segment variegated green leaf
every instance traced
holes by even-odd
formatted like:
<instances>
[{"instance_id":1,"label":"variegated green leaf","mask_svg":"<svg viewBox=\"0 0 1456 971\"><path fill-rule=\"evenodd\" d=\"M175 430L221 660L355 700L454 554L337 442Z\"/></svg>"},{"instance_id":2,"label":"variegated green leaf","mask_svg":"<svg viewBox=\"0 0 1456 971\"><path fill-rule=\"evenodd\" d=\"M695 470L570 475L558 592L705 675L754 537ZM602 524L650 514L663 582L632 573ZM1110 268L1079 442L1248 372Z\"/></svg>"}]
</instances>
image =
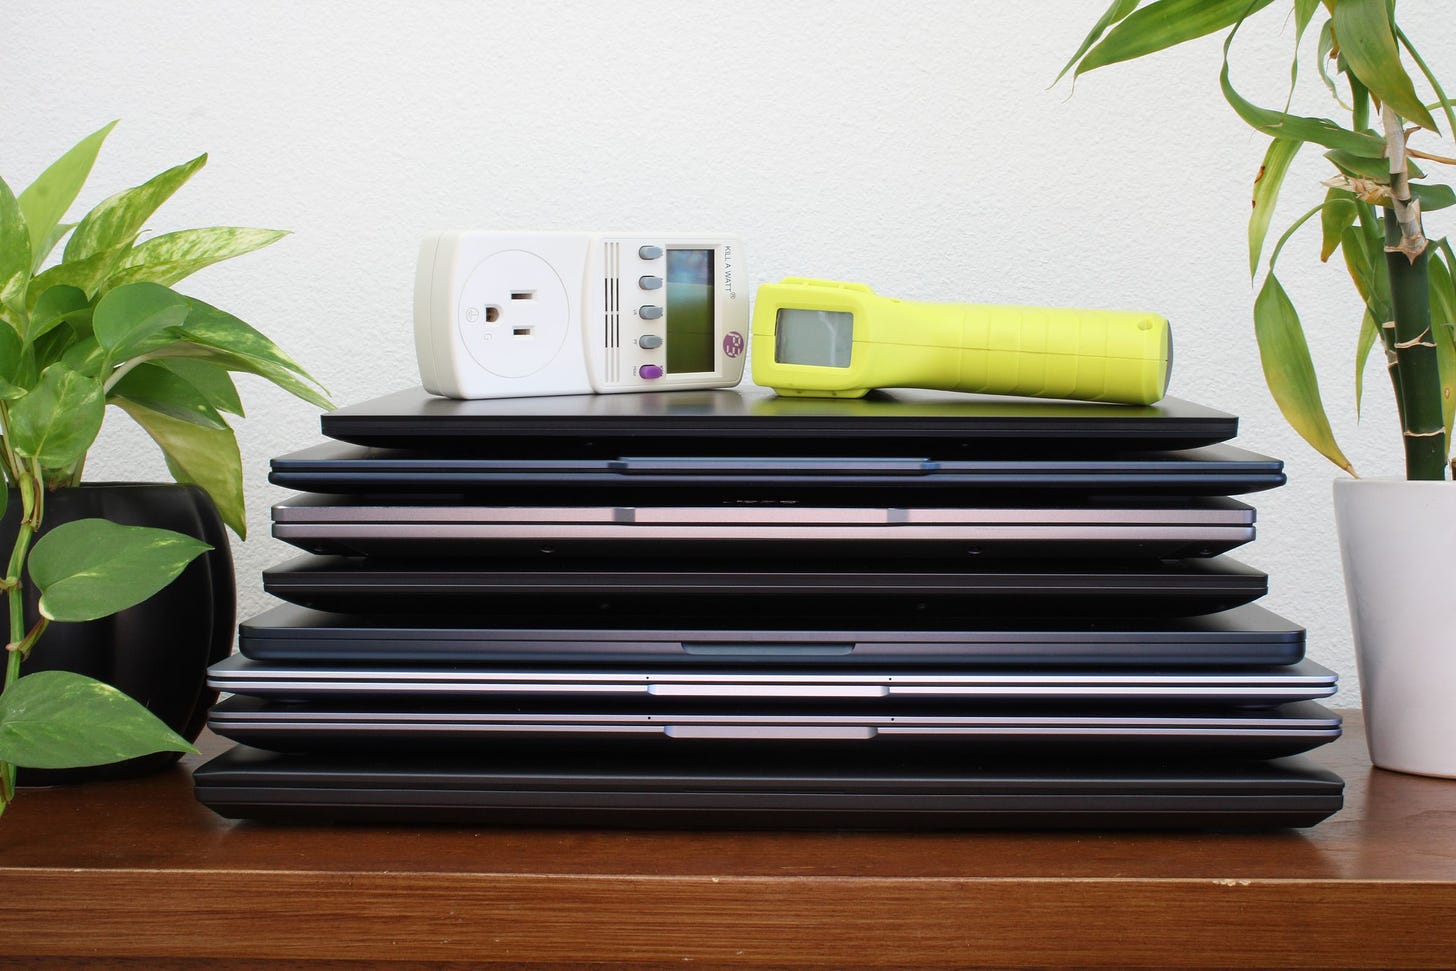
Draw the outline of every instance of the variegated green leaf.
<instances>
[{"instance_id":1,"label":"variegated green leaf","mask_svg":"<svg viewBox=\"0 0 1456 971\"><path fill-rule=\"evenodd\" d=\"M161 235L143 242L130 251L122 265L102 287L108 289L143 280L170 287L195 272L219 262L249 253L275 242L288 234L284 231L231 227L212 227L186 230Z\"/></svg>"},{"instance_id":2,"label":"variegated green leaf","mask_svg":"<svg viewBox=\"0 0 1456 971\"><path fill-rule=\"evenodd\" d=\"M101 388L98 382L63 364L53 364L43 371L37 385L11 406L10 440L16 452L25 457L37 459L46 468L64 467L76 461L86 453L100 429L104 408Z\"/></svg>"},{"instance_id":3,"label":"variegated green leaf","mask_svg":"<svg viewBox=\"0 0 1456 971\"><path fill-rule=\"evenodd\" d=\"M1336 442L1319 393L1318 383L1305 336L1296 309L1272 272L1267 277L1256 299L1254 308L1255 330L1266 381L1281 412L1297 432L1318 451L1344 470L1353 471L1350 463Z\"/></svg>"},{"instance_id":4,"label":"variegated green leaf","mask_svg":"<svg viewBox=\"0 0 1456 971\"><path fill-rule=\"evenodd\" d=\"M32 307L41 294L51 287L60 285L76 287L84 292L88 298L96 294L102 282L114 271L134 242L134 237L125 240L112 247L77 260L61 262L36 275L31 282L27 299Z\"/></svg>"},{"instance_id":5,"label":"variegated green leaf","mask_svg":"<svg viewBox=\"0 0 1456 971\"><path fill-rule=\"evenodd\" d=\"M1158 0L1133 12L1120 22L1078 64L1075 75L1081 75L1097 68L1147 55L1230 26L1269 4L1273 0Z\"/></svg>"},{"instance_id":6,"label":"variegated green leaf","mask_svg":"<svg viewBox=\"0 0 1456 971\"><path fill-rule=\"evenodd\" d=\"M40 294L31 313L25 335L26 341L33 342L73 315L84 314L89 306L85 293L80 289L72 286L59 285L49 287Z\"/></svg>"},{"instance_id":7,"label":"variegated green leaf","mask_svg":"<svg viewBox=\"0 0 1456 971\"><path fill-rule=\"evenodd\" d=\"M203 154L188 162L165 171L139 186L124 190L101 202L84 217L73 232L64 251L64 259L68 262L83 259L135 240L152 214L206 162L207 156Z\"/></svg>"},{"instance_id":8,"label":"variegated green leaf","mask_svg":"<svg viewBox=\"0 0 1456 971\"><path fill-rule=\"evenodd\" d=\"M56 670L36 672L19 678L0 695L0 760L18 766L41 769L59 769L111 763L159 751L195 752L194 748L140 704L112 686L73 672Z\"/></svg>"},{"instance_id":9,"label":"variegated green leaf","mask_svg":"<svg viewBox=\"0 0 1456 971\"><path fill-rule=\"evenodd\" d=\"M135 283L109 291L97 302L93 317L93 330L98 342L108 353L112 362L120 362L133 354L141 345L162 332L173 332L184 322L191 308L187 299L166 287L151 283Z\"/></svg>"},{"instance_id":10,"label":"variegated green leaf","mask_svg":"<svg viewBox=\"0 0 1456 971\"><path fill-rule=\"evenodd\" d=\"M1429 130L1436 131L1439 127L1422 102L1401 62L1388 0L1340 0L1333 7L1334 32L1340 46L1341 54L1349 68L1374 95L1404 118Z\"/></svg>"},{"instance_id":11,"label":"variegated green leaf","mask_svg":"<svg viewBox=\"0 0 1456 971\"><path fill-rule=\"evenodd\" d=\"M1290 165L1303 143L1296 140L1277 138L1271 141L1254 183L1252 198L1252 212L1248 226L1249 264L1251 278L1256 275L1263 246L1281 188Z\"/></svg>"},{"instance_id":12,"label":"variegated green leaf","mask_svg":"<svg viewBox=\"0 0 1456 971\"><path fill-rule=\"evenodd\" d=\"M31 236L32 272L39 267L64 232L57 233L61 221L81 190L91 171L102 144L117 122L113 121L83 139L47 168L18 198Z\"/></svg>"},{"instance_id":13,"label":"variegated green leaf","mask_svg":"<svg viewBox=\"0 0 1456 971\"><path fill-rule=\"evenodd\" d=\"M41 595L38 604L41 615L58 622L81 622L102 618L142 602L172 582L192 560L213 547L193 537L161 528L123 525L102 518L87 518L56 525L37 540L27 559L27 570Z\"/></svg>"},{"instance_id":14,"label":"variegated green leaf","mask_svg":"<svg viewBox=\"0 0 1456 971\"><path fill-rule=\"evenodd\" d=\"M193 348L183 347L167 351L169 356L200 358L222 366L229 370L250 372L263 377L296 396L325 409L333 407L327 398L312 386L316 383L301 367L264 335L238 318L194 298L193 309L181 329L183 336L198 347Z\"/></svg>"},{"instance_id":15,"label":"variegated green leaf","mask_svg":"<svg viewBox=\"0 0 1456 971\"><path fill-rule=\"evenodd\" d=\"M112 401L123 398L170 417L215 429L220 429L229 427L218 411L199 390L174 372L156 363L147 362L135 367L125 374L110 390L108 399Z\"/></svg>"},{"instance_id":16,"label":"variegated green leaf","mask_svg":"<svg viewBox=\"0 0 1456 971\"><path fill-rule=\"evenodd\" d=\"M150 362L151 366L160 367L170 371L189 384L217 411L243 416L244 409L236 387L228 371L221 367L202 360L187 358L165 358Z\"/></svg>"},{"instance_id":17,"label":"variegated green leaf","mask_svg":"<svg viewBox=\"0 0 1456 971\"><path fill-rule=\"evenodd\" d=\"M5 181L0 178L0 321L18 333L23 331L25 298L31 275L31 254L29 234L20 205Z\"/></svg>"},{"instance_id":18,"label":"variegated green leaf","mask_svg":"<svg viewBox=\"0 0 1456 971\"><path fill-rule=\"evenodd\" d=\"M177 482L197 484L208 492L225 523L241 538L245 538L246 528L241 459L235 436L229 428L209 428L167 415L125 398L118 398L113 402L134 419L162 449L168 467Z\"/></svg>"}]
</instances>

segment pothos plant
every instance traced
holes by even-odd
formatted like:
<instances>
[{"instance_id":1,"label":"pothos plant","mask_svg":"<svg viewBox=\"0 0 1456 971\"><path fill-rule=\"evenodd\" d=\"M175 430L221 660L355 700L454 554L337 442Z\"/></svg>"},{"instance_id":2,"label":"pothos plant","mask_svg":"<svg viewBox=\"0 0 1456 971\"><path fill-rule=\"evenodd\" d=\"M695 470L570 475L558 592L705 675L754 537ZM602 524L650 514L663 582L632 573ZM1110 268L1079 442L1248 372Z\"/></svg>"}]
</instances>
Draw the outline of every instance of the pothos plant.
<instances>
[{"instance_id":1,"label":"pothos plant","mask_svg":"<svg viewBox=\"0 0 1456 971\"><path fill-rule=\"evenodd\" d=\"M125 411L159 445L174 479L205 488L227 524L241 537L245 530L241 460L235 436L223 414L244 414L230 371L257 374L306 401L330 407L312 379L268 338L235 316L171 288L199 268L264 247L287 234L278 231L227 227L188 229L142 239L145 224L159 207L207 161L205 154L103 200L75 223L64 222L114 122L80 141L17 196L0 179L0 463L8 489L0 491L0 515L8 502L19 502L19 524L1 585L9 615L3 692L0 696L0 812L15 797L16 767L63 768L106 763L158 751L189 751L191 745L118 689L78 674L53 670L22 675L22 666L51 623L95 620L141 602L171 582L208 545L175 532L88 519L62 524L35 539L44 519L47 492L79 483L88 450L98 436L107 404ZM26 576L39 592L39 617L27 628L21 598ZM64 238L62 257L47 267L50 256Z\"/></svg>"},{"instance_id":2,"label":"pothos plant","mask_svg":"<svg viewBox=\"0 0 1456 971\"><path fill-rule=\"evenodd\" d=\"M1140 57L1216 31L1227 30L1219 82L1224 98L1241 119L1271 139L1254 181L1248 236L1250 274L1256 282L1273 212L1293 160L1307 145L1321 148L1332 169L1321 200L1292 222L1271 250L1253 308L1255 331L1266 381L1283 415L1304 439L1343 470L1354 471L1335 438L1320 395L1315 369L1297 310L1274 272L1285 245L1300 228L1318 219L1321 261L1339 252L1364 306L1354 354L1355 399L1358 411L1366 362L1377 340L1384 350L1400 421L1407 479L1444 479L1456 404L1456 344L1452 338L1456 313L1456 254L1447 240L1427 238L1421 216L1456 203L1451 185L1428 180L1419 163L1456 164L1452 148L1436 152L1411 141L1441 134L1436 114L1456 133L1456 112L1437 78L1397 20L1395 0L1283 0L1290 15L1278 23L1292 26L1291 86L1283 108L1262 107L1245 98L1231 83L1228 53L1246 17L1274 4L1274 0L1114 0L1060 74L1081 75L1100 67ZM1301 42L1317 19L1316 72L1349 124L1289 111L1301 61Z\"/></svg>"}]
</instances>

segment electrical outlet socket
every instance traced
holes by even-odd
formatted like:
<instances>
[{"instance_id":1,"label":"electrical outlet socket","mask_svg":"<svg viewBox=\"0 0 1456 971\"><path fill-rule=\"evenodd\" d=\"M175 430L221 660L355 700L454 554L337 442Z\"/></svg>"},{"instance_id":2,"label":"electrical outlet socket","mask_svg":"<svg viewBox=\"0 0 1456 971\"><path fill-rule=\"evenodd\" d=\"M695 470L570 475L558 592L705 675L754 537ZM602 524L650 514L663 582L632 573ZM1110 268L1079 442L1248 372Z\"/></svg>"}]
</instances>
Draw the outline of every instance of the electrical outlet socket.
<instances>
[{"instance_id":1,"label":"electrical outlet socket","mask_svg":"<svg viewBox=\"0 0 1456 971\"><path fill-rule=\"evenodd\" d=\"M429 392L459 398L476 398L592 392L581 352L579 283L586 260L588 236L584 234L510 234L457 232L436 234L422 243L417 272L415 299L416 347L423 384ZM575 288L568 288L558 268L574 269Z\"/></svg>"},{"instance_id":2,"label":"electrical outlet socket","mask_svg":"<svg viewBox=\"0 0 1456 971\"><path fill-rule=\"evenodd\" d=\"M733 236L475 232L443 232L424 239L417 264L414 317L416 349L423 384L430 393L462 399L730 387L742 380L749 307L741 245Z\"/></svg>"}]
</instances>

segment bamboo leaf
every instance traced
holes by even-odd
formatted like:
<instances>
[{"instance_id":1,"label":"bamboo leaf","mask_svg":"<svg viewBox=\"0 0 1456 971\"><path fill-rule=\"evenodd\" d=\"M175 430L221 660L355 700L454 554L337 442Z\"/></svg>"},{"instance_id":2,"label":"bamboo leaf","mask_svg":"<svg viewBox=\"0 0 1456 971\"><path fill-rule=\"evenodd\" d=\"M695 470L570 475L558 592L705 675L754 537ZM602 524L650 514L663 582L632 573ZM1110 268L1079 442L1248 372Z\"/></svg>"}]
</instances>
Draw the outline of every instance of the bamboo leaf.
<instances>
[{"instance_id":1,"label":"bamboo leaf","mask_svg":"<svg viewBox=\"0 0 1456 971\"><path fill-rule=\"evenodd\" d=\"M84 138L53 163L22 192L19 199L29 232L32 257L31 272L39 267L64 232L57 233L64 215L75 200L90 173L103 142L117 123L113 121Z\"/></svg>"},{"instance_id":2,"label":"bamboo leaf","mask_svg":"<svg viewBox=\"0 0 1456 971\"><path fill-rule=\"evenodd\" d=\"M1321 4L1321 0L1295 0L1295 13L1296 35L1295 41L1296 47Z\"/></svg>"},{"instance_id":3,"label":"bamboo leaf","mask_svg":"<svg viewBox=\"0 0 1456 971\"><path fill-rule=\"evenodd\" d=\"M1225 40L1223 62L1220 74L1220 86L1228 103L1243 120L1256 129L1272 137L1294 139L1315 143L1331 149L1341 149L1357 156L1379 156L1385 147L1383 141L1372 135L1348 130L1328 119L1299 116L1256 106L1241 96L1231 85L1228 52L1237 31L1236 27Z\"/></svg>"},{"instance_id":4,"label":"bamboo leaf","mask_svg":"<svg viewBox=\"0 0 1456 971\"><path fill-rule=\"evenodd\" d=\"M1422 212L1433 212L1456 205L1456 191L1448 184L1432 184L1410 183L1409 187L1414 198L1420 201Z\"/></svg>"},{"instance_id":5,"label":"bamboo leaf","mask_svg":"<svg viewBox=\"0 0 1456 971\"><path fill-rule=\"evenodd\" d=\"M1333 20L1326 20L1322 26L1319 37L1316 59L1316 63L1319 75L1336 103L1346 110L1352 110L1352 106L1345 103L1341 96L1334 79L1329 73L1328 65L1331 61L1334 47Z\"/></svg>"},{"instance_id":6,"label":"bamboo leaf","mask_svg":"<svg viewBox=\"0 0 1456 971\"><path fill-rule=\"evenodd\" d=\"M98 382L81 374L64 364L53 364L44 370L37 385L11 407L11 443L19 455L36 459L48 469L70 465L84 455L100 430L104 409L101 388Z\"/></svg>"},{"instance_id":7,"label":"bamboo leaf","mask_svg":"<svg viewBox=\"0 0 1456 971\"><path fill-rule=\"evenodd\" d=\"M1322 240L1320 259L1326 263L1340 245L1345 231L1353 225L1357 217L1357 207L1350 193L1332 188L1327 192L1321 214Z\"/></svg>"},{"instance_id":8,"label":"bamboo leaf","mask_svg":"<svg viewBox=\"0 0 1456 971\"><path fill-rule=\"evenodd\" d=\"M1317 379L1297 311L1275 276L1270 273L1254 302L1255 330L1266 381L1281 412L1293 428L1312 446L1342 469L1354 471L1336 442L1320 397Z\"/></svg>"},{"instance_id":9,"label":"bamboo leaf","mask_svg":"<svg viewBox=\"0 0 1456 971\"><path fill-rule=\"evenodd\" d=\"M1303 214L1291 224L1281 236L1269 258L1269 269L1273 271L1278 258L1289 239L1307 222L1322 211L1322 206L1315 206Z\"/></svg>"},{"instance_id":10,"label":"bamboo leaf","mask_svg":"<svg viewBox=\"0 0 1456 971\"><path fill-rule=\"evenodd\" d=\"M1432 327L1436 345L1440 374L1443 414L1449 451L1453 427L1456 423L1456 329L1456 290L1450 265L1442 257L1438 247L1428 260L1428 280Z\"/></svg>"},{"instance_id":11,"label":"bamboo leaf","mask_svg":"<svg viewBox=\"0 0 1456 971\"><path fill-rule=\"evenodd\" d=\"M1341 0L1333 6L1334 31L1347 66L1373 94L1403 117L1431 131L1439 131L1438 126L1422 102L1401 62L1392 19L1392 11L1386 0Z\"/></svg>"},{"instance_id":12,"label":"bamboo leaf","mask_svg":"<svg viewBox=\"0 0 1456 971\"><path fill-rule=\"evenodd\" d=\"M275 242L288 234L284 231L231 227L211 227L174 232L149 239L132 249L120 267L102 287L108 289L142 281L171 286L195 272L219 262L249 253Z\"/></svg>"},{"instance_id":13,"label":"bamboo leaf","mask_svg":"<svg viewBox=\"0 0 1456 971\"><path fill-rule=\"evenodd\" d=\"M1248 226L1249 262L1251 279L1255 276L1264 243L1281 188L1291 163L1304 143L1297 140L1276 138L1271 141L1254 183L1252 198L1252 212Z\"/></svg>"},{"instance_id":14,"label":"bamboo leaf","mask_svg":"<svg viewBox=\"0 0 1456 971\"><path fill-rule=\"evenodd\" d=\"M1378 325L1367 306L1363 315L1355 355L1355 402L1357 421L1361 414L1363 391L1363 379L1369 354L1379 336Z\"/></svg>"},{"instance_id":15,"label":"bamboo leaf","mask_svg":"<svg viewBox=\"0 0 1456 971\"><path fill-rule=\"evenodd\" d=\"M1088 34L1077 51L1061 69L1053 83L1059 81L1072 67L1110 27L1125 18L1138 7L1140 0L1114 0Z\"/></svg>"},{"instance_id":16,"label":"bamboo leaf","mask_svg":"<svg viewBox=\"0 0 1456 971\"><path fill-rule=\"evenodd\" d=\"M1357 156L1347 152L1336 150L1325 152L1325 157L1329 160L1344 174L1350 177L1366 179L1386 185L1390 183L1389 163L1383 155L1376 157ZM1408 175L1412 178L1423 178L1425 173L1412 162L1408 162Z\"/></svg>"},{"instance_id":17,"label":"bamboo leaf","mask_svg":"<svg viewBox=\"0 0 1456 971\"><path fill-rule=\"evenodd\" d=\"M152 214L206 162L208 156L204 154L188 162L164 171L145 183L118 193L101 202L84 217L73 232L64 251L64 260L68 262L80 260L134 240Z\"/></svg>"},{"instance_id":18,"label":"bamboo leaf","mask_svg":"<svg viewBox=\"0 0 1456 971\"><path fill-rule=\"evenodd\" d=\"M1389 294L1388 271L1384 257L1383 248L1378 250L1372 246L1361 226L1353 225L1343 233L1341 247L1348 271L1362 299L1378 322L1390 321L1394 315Z\"/></svg>"},{"instance_id":19,"label":"bamboo leaf","mask_svg":"<svg viewBox=\"0 0 1456 971\"><path fill-rule=\"evenodd\" d=\"M160 528L121 525L99 517L64 522L45 533L36 542L27 560L30 577L40 591L39 608L42 615L54 621L77 622L99 619L142 602L172 582L192 560L213 547L192 537Z\"/></svg>"},{"instance_id":20,"label":"bamboo leaf","mask_svg":"<svg viewBox=\"0 0 1456 971\"><path fill-rule=\"evenodd\" d=\"M209 493L225 523L241 538L245 538L246 527L241 460L235 436L230 428L209 428L161 413L134 401L118 397L114 403L134 419L162 449L168 467L177 482L197 484Z\"/></svg>"},{"instance_id":21,"label":"bamboo leaf","mask_svg":"<svg viewBox=\"0 0 1456 971\"><path fill-rule=\"evenodd\" d=\"M41 671L19 678L0 695L0 760L22 767L56 769L105 764L160 751L195 752L194 748L144 707L114 687L71 671Z\"/></svg>"},{"instance_id":22,"label":"bamboo leaf","mask_svg":"<svg viewBox=\"0 0 1456 971\"><path fill-rule=\"evenodd\" d=\"M1397 38L1411 56L1432 88L1438 99L1437 104L1443 109L1452 133L1456 135L1456 111L1453 111L1453 104L1446 94L1438 79L1415 48L1403 31L1396 25L1395 29Z\"/></svg>"},{"instance_id":23,"label":"bamboo leaf","mask_svg":"<svg viewBox=\"0 0 1456 971\"><path fill-rule=\"evenodd\" d=\"M1103 66L1141 57L1230 26L1268 5L1273 0L1160 0L1133 12L1120 22L1082 60L1075 71L1077 76Z\"/></svg>"}]
</instances>

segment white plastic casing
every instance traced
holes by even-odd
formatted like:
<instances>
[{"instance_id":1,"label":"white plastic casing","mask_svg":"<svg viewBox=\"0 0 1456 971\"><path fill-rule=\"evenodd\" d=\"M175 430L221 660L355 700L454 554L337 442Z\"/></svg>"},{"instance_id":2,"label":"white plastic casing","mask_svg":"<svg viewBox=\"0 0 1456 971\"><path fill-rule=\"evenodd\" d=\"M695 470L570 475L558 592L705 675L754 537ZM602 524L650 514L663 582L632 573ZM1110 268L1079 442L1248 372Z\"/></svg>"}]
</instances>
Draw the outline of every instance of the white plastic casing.
<instances>
[{"instance_id":1,"label":"white plastic casing","mask_svg":"<svg viewBox=\"0 0 1456 971\"><path fill-rule=\"evenodd\" d=\"M749 315L741 244L725 236L555 233L442 232L424 239L418 257L414 314L416 351L424 388L434 394L461 399L729 387L741 382L746 357ZM669 250L711 250L713 316L712 371L668 371L672 301L667 298L667 254Z\"/></svg>"}]
</instances>

